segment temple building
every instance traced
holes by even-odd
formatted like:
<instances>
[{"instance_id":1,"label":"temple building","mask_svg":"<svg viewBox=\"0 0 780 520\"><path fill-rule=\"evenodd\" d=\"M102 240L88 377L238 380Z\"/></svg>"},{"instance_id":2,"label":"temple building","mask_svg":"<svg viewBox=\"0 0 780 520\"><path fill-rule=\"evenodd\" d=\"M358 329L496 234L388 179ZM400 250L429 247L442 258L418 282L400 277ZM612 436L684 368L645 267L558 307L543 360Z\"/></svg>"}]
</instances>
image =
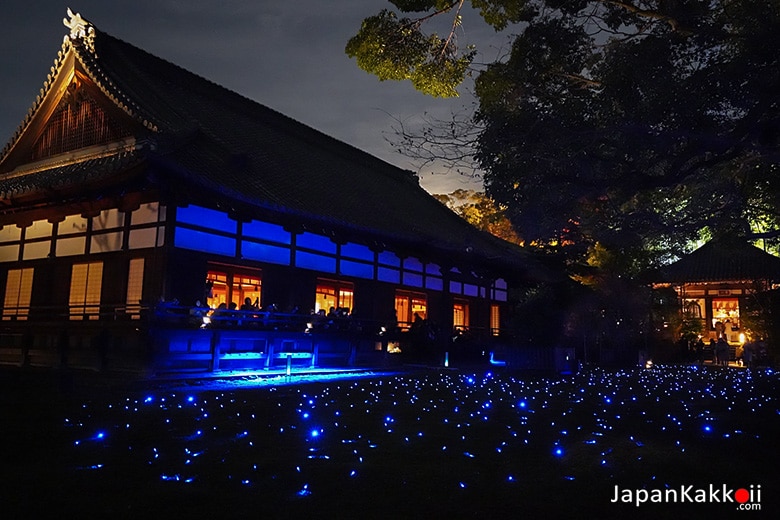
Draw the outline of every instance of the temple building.
<instances>
[{"instance_id":1,"label":"temple building","mask_svg":"<svg viewBox=\"0 0 780 520\"><path fill-rule=\"evenodd\" d=\"M655 287L673 287L678 297L680 309L684 316L690 319L700 319L703 325L702 335L705 342L723 337L731 344L738 344L754 338L746 337L750 332L744 325L744 318L751 302L755 300L756 296L776 288L780 281L780 259L749 243L747 239L735 237L714 239L675 262L662 268L655 277Z\"/></svg>"},{"instance_id":2,"label":"temple building","mask_svg":"<svg viewBox=\"0 0 780 520\"><path fill-rule=\"evenodd\" d=\"M523 249L475 229L423 190L412 172L402 170L114 37L71 11L64 21L69 30L37 99L0 156L0 364L139 370L145 372L261 367L292 361L313 366L360 362L360 356L394 349L393 334L413 330L415 320L436 324L439 330L467 332L486 341L499 336L508 311L508 292L513 284L534 284L546 273ZM326 314L324 327L346 331L327 343L314 318ZM350 326L334 325L332 313L350 320ZM386 333L390 341L371 336Z\"/></svg>"}]
</instances>

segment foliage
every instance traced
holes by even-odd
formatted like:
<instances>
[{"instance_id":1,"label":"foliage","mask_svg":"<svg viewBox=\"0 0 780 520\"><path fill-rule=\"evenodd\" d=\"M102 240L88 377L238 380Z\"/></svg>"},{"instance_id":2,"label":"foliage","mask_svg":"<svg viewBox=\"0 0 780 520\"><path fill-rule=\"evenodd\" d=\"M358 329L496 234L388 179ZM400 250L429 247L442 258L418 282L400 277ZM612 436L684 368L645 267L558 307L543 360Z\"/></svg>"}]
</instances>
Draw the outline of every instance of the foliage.
<instances>
[{"instance_id":1,"label":"foliage","mask_svg":"<svg viewBox=\"0 0 780 520\"><path fill-rule=\"evenodd\" d=\"M473 190L459 189L449 194L439 194L433 196L478 229L488 232L504 240L519 245L523 245L522 240L514 230L512 225L505 214L505 209L496 205L494 201L481 192L477 192Z\"/></svg>"},{"instance_id":2,"label":"foliage","mask_svg":"<svg viewBox=\"0 0 780 520\"><path fill-rule=\"evenodd\" d=\"M692 343L706 331L705 326L705 320L702 318L694 317L687 313L683 313L679 334L678 335L685 340Z\"/></svg>"},{"instance_id":3,"label":"foliage","mask_svg":"<svg viewBox=\"0 0 780 520\"><path fill-rule=\"evenodd\" d=\"M684 249L691 240L706 236L778 230L780 199L778 152L780 148L780 65L776 51L780 42L780 1L763 0L471 0L471 6L493 29L517 31L509 56L478 70L475 87L479 102L473 123L481 129L475 141L487 195L500 204L526 243L564 254L574 266L588 266L632 276ZM402 11L421 13L416 19L398 19L386 11L368 19L346 50L362 67L384 79L413 79L416 73L423 76L414 83L425 92L449 95L473 65L473 49L460 55L446 38L424 36L422 25L433 17L454 15L452 36L462 20L461 2L393 1Z\"/></svg>"},{"instance_id":4,"label":"foliage","mask_svg":"<svg viewBox=\"0 0 780 520\"><path fill-rule=\"evenodd\" d=\"M364 70L375 75L381 80L410 80L416 89L428 95L439 97L454 97L458 95L456 88L464 80L468 67L474 57L474 50L459 56L451 38L443 39L436 34L426 35L419 30L419 22L405 18L399 19L392 11L382 10L379 14L365 19L358 34L349 40L345 49L348 56L356 58L358 66ZM402 5L412 4L433 4L438 2L399 2ZM417 7L408 5L409 10Z\"/></svg>"},{"instance_id":5,"label":"foliage","mask_svg":"<svg viewBox=\"0 0 780 520\"><path fill-rule=\"evenodd\" d=\"M772 318L772 314L777 311L778 305L778 295L777 291L751 291L748 296L743 302L740 309L740 325L750 341L764 340L771 339L775 342L777 337Z\"/></svg>"}]
</instances>

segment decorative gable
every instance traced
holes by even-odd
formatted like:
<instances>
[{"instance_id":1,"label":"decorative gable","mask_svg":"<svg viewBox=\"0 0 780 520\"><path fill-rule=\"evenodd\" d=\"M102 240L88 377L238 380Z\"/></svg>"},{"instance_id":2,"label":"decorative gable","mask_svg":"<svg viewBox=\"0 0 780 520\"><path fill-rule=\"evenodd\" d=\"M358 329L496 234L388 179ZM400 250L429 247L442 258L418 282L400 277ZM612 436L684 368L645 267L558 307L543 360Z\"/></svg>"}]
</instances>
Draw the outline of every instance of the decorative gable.
<instances>
[{"instance_id":1,"label":"decorative gable","mask_svg":"<svg viewBox=\"0 0 780 520\"><path fill-rule=\"evenodd\" d=\"M105 110L87 87L76 77L70 84L53 113L46 123L32 147L30 160L37 161L60 154L98 145L104 145L133 135L129 127L120 123Z\"/></svg>"},{"instance_id":2,"label":"decorative gable","mask_svg":"<svg viewBox=\"0 0 780 520\"><path fill-rule=\"evenodd\" d=\"M0 153L0 178L7 176L14 177L53 167L61 167L77 162L132 150L138 137L157 131L156 126L138 114L138 108L122 94L100 68L94 44L96 35L95 28L80 16L68 10L69 18L62 20L70 30L70 35L65 37L62 48L40 93L22 124L6 147Z\"/></svg>"}]
</instances>

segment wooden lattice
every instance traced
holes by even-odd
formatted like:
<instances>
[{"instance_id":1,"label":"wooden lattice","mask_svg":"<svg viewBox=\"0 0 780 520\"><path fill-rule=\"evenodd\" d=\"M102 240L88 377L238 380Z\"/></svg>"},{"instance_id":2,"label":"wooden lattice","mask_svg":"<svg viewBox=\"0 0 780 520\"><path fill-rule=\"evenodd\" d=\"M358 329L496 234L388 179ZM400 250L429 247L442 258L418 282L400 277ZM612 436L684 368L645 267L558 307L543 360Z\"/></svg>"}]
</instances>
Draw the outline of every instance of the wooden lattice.
<instances>
[{"instance_id":1,"label":"wooden lattice","mask_svg":"<svg viewBox=\"0 0 780 520\"><path fill-rule=\"evenodd\" d=\"M34 145L32 152L32 160L37 160L86 147L109 143L130 135L126 128L116 124L101 106L81 88L65 97L60 105L49 120L44 130Z\"/></svg>"}]
</instances>

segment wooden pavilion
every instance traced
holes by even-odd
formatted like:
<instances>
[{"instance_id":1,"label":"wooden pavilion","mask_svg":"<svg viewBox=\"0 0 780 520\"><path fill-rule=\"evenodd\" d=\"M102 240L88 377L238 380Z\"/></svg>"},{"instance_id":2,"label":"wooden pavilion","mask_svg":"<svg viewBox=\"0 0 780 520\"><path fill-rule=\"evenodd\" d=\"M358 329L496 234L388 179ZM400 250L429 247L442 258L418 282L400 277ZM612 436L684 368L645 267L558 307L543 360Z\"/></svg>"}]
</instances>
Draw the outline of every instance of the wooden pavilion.
<instances>
[{"instance_id":1,"label":"wooden pavilion","mask_svg":"<svg viewBox=\"0 0 780 520\"><path fill-rule=\"evenodd\" d=\"M655 287L673 287L678 295L681 312L691 318L701 318L704 323L704 340L716 339L722 335L732 344L745 342L742 318L749 299L776 287L780 280L780 259L751 244L745 238L721 238L712 240L675 262L661 269L655 279Z\"/></svg>"}]
</instances>

